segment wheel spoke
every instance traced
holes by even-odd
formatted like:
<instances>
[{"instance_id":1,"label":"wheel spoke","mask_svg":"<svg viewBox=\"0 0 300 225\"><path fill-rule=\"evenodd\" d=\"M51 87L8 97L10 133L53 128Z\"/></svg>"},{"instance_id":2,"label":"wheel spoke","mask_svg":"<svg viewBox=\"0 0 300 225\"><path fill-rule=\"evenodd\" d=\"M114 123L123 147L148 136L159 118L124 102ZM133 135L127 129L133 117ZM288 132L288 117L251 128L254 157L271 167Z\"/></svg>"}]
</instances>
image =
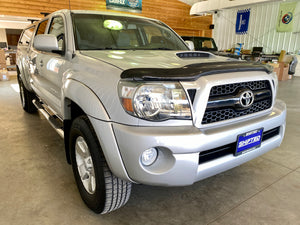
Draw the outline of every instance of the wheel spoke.
<instances>
[{"instance_id":1,"label":"wheel spoke","mask_svg":"<svg viewBox=\"0 0 300 225\"><path fill-rule=\"evenodd\" d=\"M90 175L89 178L87 181L88 188L87 186L87 188L89 192L93 192L92 182L92 178Z\"/></svg>"},{"instance_id":2,"label":"wheel spoke","mask_svg":"<svg viewBox=\"0 0 300 225\"><path fill-rule=\"evenodd\" d=\"M78 165L78 168L79 174L83 180L83 178L85 173L87 173L87 171L85 166L83 163L80 165Z\"/></svg>"},{"instance_id":3,"label":"wheel spoke","mask_svg":"<svg viewBox=\"0 0 300 225\"><path fill-rule=\"evenodd\" d=\"M90 174L91 184L93 193L96 189L96 181L95 176L94 169L93 169Z\"/></svg>"},{"instance_id":4,"label":"wheel spoke","mask_svg":"<svg viewBox=\"0 0 300 225\"><path fill-rule=\"evenodd\" d=\"M76 150L79 155L82 159L83 161L87 156L87 151L88 147L87 146L82 140L79 140L76 144Z\"/></svg>"},{"instance_id":5,"label":"wheel spoke","mask_svg":"<svg viewBox=\"0 0 300 225\"><path fill-rule=\"evenodd\" d=\"M92 194L95 192L96 188L95 172L94 169L93 160L90 154L90 152L88 146L83 137L79 136L76 140L75 146L76 160L78 172L82 183L84 187L88 193Z\"/></svg>"}]
</instances>

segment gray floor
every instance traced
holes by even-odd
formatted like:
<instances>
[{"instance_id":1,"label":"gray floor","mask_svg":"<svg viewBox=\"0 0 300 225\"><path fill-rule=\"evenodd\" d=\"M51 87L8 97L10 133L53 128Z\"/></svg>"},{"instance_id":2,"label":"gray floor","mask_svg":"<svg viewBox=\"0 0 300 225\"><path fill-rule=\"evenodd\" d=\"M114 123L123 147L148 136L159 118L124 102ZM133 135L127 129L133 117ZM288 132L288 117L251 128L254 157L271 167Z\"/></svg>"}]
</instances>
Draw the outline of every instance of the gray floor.
<instances>
[{"instance_id":1,"label":"gray floor","mask_svg":"<svg viewBox=\"0 0 300 225\"><path fill-rule=\"evenodd\" d=\"M172 188L154 187L134 184L131 198L125 207L106 215L97 215L90 211L81 200L74 181L71 168L65 161L63 141L39 114L30 115L23 112L19 100L19 96L13 89L11 85L16 84L16 80L8 81L0 81L0 167L0 224L101 224L105 225L114 224L165 224L281 224L300 224L300 112L300 77L296 77L292 80L280 82L279 97L287 102L288 109L287 126L285 139L281 146L263 156L236 168L205 180L188 187Z\"/></svg>"}]
</instances>

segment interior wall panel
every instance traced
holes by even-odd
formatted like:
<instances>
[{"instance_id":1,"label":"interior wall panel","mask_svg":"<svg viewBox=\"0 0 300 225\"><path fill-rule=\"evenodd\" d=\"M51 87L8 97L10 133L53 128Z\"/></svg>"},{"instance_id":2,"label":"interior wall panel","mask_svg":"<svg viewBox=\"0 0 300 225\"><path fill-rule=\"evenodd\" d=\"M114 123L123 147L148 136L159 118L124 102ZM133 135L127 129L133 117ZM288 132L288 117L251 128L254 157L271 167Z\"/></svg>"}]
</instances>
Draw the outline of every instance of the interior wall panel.
<instances>
[{"instance_id":1,"label":"interior wall panel","mask_svg":"<svg viewBox=\"0 0 300 225\"><path fill-rule=\"evenodd\" d=\"M276 32L276 24L280 2L275 2L260 4L258 4L240 8L234 8L220 11L213 15L214 19L215 29L213 33L213 36L220 50L235 47L236 43L244 43L243 48L246 49L251 49L256 46L262 46L265 53L279 53L282 49L292 53L297 53L300 49L300 2L295 10L294 17L294 27L293 32ZM235 28L237 13L238 10L247 9L251 7L250 19L249 24L248 33L244 35L237 35L235 32ZM289 0L289 2L295 1L297 0Z\"/></svg>"},{"instance_id":2,"label":"interior wall panel","mask_svg":"<svg viewBox=\"0 0 300 225\"><path fill-rule=\"evenodd\" d=\"M205 36L210 37L212 36L212 30L209 29L209 25L212 24L212 16L196 17L198 16L190 16L189 14L191 6L177 0L143 0L143 8L142 13L137 13L137 15L158 19L166 23L178 33L181 35ZM106 0L32 0L0 0L0 15L24 16L27 17L42 17L39 12L53 12L62 9L72 8L70 9L99 10L106 11Z\"/></svg>"},{"instance_id":3,"label":"interior wall panel","mask_svg":"<svg viewBox=\"0 0 300 225\"><path fill-rule=\"evenodd\" d=\"M0 42L7 42L6 32L5 29L1 29L0 27Z\"/></svg>"}]
</instances>

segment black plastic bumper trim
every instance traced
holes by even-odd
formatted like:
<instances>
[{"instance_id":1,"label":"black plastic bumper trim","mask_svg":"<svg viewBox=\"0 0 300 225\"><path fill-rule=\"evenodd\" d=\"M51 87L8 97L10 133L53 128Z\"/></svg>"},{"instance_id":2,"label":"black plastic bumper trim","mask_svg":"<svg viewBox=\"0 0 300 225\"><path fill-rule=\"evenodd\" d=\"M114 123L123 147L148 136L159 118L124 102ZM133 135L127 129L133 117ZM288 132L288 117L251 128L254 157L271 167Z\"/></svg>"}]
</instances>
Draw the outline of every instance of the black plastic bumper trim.
<instances>
[{"instance_id":1,"label":"black plastic bumper trim","mask_svg":"<svg viewBox=\"0 0 300 225\"><path fill-rule=\"evenodd\" d=\"M201 152L200 151L199 158L199 164L204 163L208 161L213 160L226 155L233 154L234 154L236 147L236 142L226 145L222 146L212 149ZM277 127L270 130L263 132L262 142L263 142L271 138L280 134L280 127Z\"/></svg>"}]
</instances>

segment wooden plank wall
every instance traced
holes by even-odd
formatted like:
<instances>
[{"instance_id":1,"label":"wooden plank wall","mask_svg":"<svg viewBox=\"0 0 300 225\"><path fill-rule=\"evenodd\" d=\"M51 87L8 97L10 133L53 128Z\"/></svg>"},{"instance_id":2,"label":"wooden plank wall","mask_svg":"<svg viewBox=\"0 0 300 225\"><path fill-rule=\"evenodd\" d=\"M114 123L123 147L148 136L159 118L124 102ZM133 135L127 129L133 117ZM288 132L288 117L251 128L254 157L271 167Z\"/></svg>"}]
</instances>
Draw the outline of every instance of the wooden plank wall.
<instances>
[{"instance_id":1,"label":"wooden plank wall","mask_svg":"<svg viewBox=\"0 0 300 225\"><path fill-rule=\"evenodd\" d=\"M18 44L18 41L20 37L20 34L6 34L7 36L7 41L8 45L15 46L19 45Z\"/></svg>"},{"instance_id":2,"label":"wooden plank wall","mask_svg":"<svg viewBox=\"0 0 300 225\"><path fill-rule=\"evenodd\" d=\"M177 0L143 0L143 8L142 13L138 13L138 15L159 19L167 24L176 31L179 35L202 36L212 37L212 30L209 29L209 25L212 24L212 16L205 16L197 17L189 15L190 6ZM60 9L65 9L69 8L69 2L72 9L101 10L106 11L106 0L0 0L0 15L8 15L30 17L42 17L39 12L53 12Z\"/></svg>"}]
</instances>

